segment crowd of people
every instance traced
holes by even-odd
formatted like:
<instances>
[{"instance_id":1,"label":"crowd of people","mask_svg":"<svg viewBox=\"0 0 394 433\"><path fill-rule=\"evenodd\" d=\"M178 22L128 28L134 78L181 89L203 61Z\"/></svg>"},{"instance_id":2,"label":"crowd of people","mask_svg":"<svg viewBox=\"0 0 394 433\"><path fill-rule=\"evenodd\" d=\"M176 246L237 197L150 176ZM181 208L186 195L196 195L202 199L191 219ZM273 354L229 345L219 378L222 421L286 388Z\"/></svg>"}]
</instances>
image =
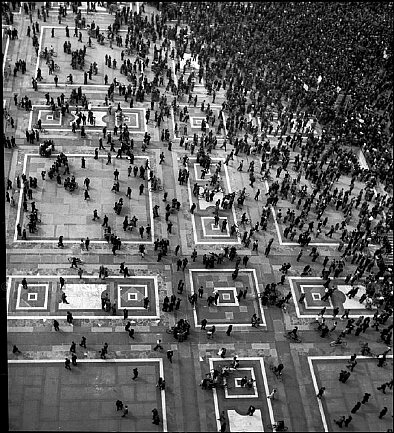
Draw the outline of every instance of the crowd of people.
<instances>
[{"instance_id":1,"label":"crowd of people","mask_svg":"<svg viewBox=\"0 0 394 433\"><path fill-rule=\"evenodd\" d=\"M256 203L263 189L263 180L256 180L257 171L270 183L264 200L260 221L241 235L234 225L230 232L241 236L243 246L257 252L257 234L272 225L271 208L284 238L294 241L301 246L298 262L309 243L321 236L338 239L339 260L324 258L321 276L326 281L346 273L346 282L355 287L362 282L366 288L365 302L376 310L375 326L384 325L393 312L392 266L383 260L393 250L387 236L393 229L392 174L393 170L392 139L392 48L393 4L366 2L358 7L349 3L165 2L158 4L160 13L152 13L150 17L135 13L127 6L112 11L114 22L108 27L106 40L94 20L89 26L89 48L93 39L112 48L114 41L122 50L120 60L111 55L105 54L105 67L119 70L128 83L104 80L108 87L105 105L114 101L116 87L127 104L152 99L146 118L148 124L152 110L159 131L161 122L173 110L176 122L185 123L189 118L188 106L197 106L197 95L193 95L195 81L204 82L211 103L201 102L200 108L206 117L201 126L202 135L184 139L189 130L175 127L176 136L182 135L181 146L192 155L197 148L197 161L206 172L213 166L209 155L218 145L218 136L222 136L224 150L231 146L224 163L227 167L235 156L257 156L247 170ZM125 153L131 158L134 143L123 120L119 103L116 112L120 122L113 135L120 143L120 158ZM281 282L267 284L262 295L263 305L283 306L289 299L279 296L277 286L284 283L288 267L284 266ZM80 86L66 102L64 96L56 102L48 94L47 103L55 111L69 112L69 101L89 109ZM202 192L197 183L192 193L211 202L221 186L221 163ZM241 258L232 248L221 255L205 254L204 263L207 268L223 262L223 258L237 259L232 279L236 279ZM84 69L87 47L72 51L68 43L63 50L71 56L72 69ZM216 202L215 224L219 222L218 208L232 209L236 193L228 194L222 189L223 199ZM24 13L30 17L33 33L32 42L38 56L38 23L33 24L32 15L36 8L24 2ZM75 15L75 34L82 43L80 30L89 25L73 3L72 8ZM174 328L174 337L181 341L187 337L190 325L181 319ZM104 216L105 237L113 246L113 255L120 245ZM156 239L155 246L159 261L168 251L168 242ZM219 94L225 96L217 119L210 105ZM111 133L103 130L103 137L111 147L106 164L111 164L111 151L116 151ZM187 154L178 181L183 186L189 177ZM84 73L84 83L98 73L97 64L90 64L89 71ZM58 168L68 160L61 160L54 164L47 175L59 177ZM163 128L160 139L171 149L171 134ZM86 136L82 111L72 132L81 126L81 136ZM12 7L1 10L7 23L13 24ZM191 59L181 68L186 53L200 66L190 73ZM49 7L37 8L37 19L47 19ZM44 156L49 156L54 143L46 143L39 151ZM350 185L341 189L337 186L341 176L350 177ZM174 297L163 304L163 311L172 310L177 302ZM29 100L16 97L15 104L30 110ZM166 205L166 222L172 209L179 210L180 202ZM238 208L243 208L246 198L244 189L236 200ZM391 344L392 333L384 328L383 344ZM136 215L131 222L125 217L123 229L136 227ZM123 198L113 206L118 216L122 213ZM305 275L317 270L317 263L304 267ZM34 90L42 76L40 68L32 81ZM342 222L332 222L332 211L341 216ZM59 23L66 14L67 5L59 10ZM27 131L26 137L32 142L40 137ZM145 134L142 151L149 145L150 135ZM369 166L363 168L359 156L362 152ZM312 263L317 260L319 253L316 247L312 252ZM265 256L269 255L273 238L265 248ZM122 26L127 28L127 35L117 34ZM23 178L25 196L30 187ZM139 248L142 258L146 251L142 243ZM9 29L12 39L17 38L17 32ZM288 204L288 211L282 216L282 208ZM355 271L348 270L352 264L358 265ZM97 151L104 148L101 138ZM18 63L17 72L26 68ZM175 74L169 64L174 60ZM237 170L243 172L243 160ZM293 179L288 170L296 172ZM148 56L153 50L153 62ZM279 142L272 146L273 137ZM172 223L166 227L170 234ZM364 188L355 188L356 182Z\"/></svg>"}]
</instances>

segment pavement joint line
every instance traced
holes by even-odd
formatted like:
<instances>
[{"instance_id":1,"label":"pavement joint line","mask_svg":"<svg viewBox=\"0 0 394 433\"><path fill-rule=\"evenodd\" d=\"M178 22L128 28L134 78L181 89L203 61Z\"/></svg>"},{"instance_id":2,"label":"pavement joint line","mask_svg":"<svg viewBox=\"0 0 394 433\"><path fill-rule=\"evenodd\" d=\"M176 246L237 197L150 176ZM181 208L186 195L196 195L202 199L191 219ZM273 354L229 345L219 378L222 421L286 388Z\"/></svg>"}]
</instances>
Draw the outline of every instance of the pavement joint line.
<instances>
[{"instance_id":1,"label":"pavement joint line","mask_svg":"<svg viewBox=\"0 0 394 433\"><path fill-rule=\"evenodd\" d=\"M267 397L270 393L268 383L265 366L264 359L263 357L261 360L260 358L260 364L261 372L263 377L263 381L266 395ZM275 424L275 421L272 404L271 399L267 399L268 408L271 422L271 424Z\"/></svg>"},{"instance_id":2,"label":"pavement joint line","mask_svg":"<svg viewBox=\"0 0 394 433\"><path fill-rule=\"evenodd\" d=\"M7 34L7 38L5 50L3 58L3 63L2 68L3 76L4 78L5 65L6 67L7 60L7 56L10 40L10 38ZM4 28L3 30L2 34L4 32ZM8 78L10 78L9 76Z\"/></svg>"}]
</instances>

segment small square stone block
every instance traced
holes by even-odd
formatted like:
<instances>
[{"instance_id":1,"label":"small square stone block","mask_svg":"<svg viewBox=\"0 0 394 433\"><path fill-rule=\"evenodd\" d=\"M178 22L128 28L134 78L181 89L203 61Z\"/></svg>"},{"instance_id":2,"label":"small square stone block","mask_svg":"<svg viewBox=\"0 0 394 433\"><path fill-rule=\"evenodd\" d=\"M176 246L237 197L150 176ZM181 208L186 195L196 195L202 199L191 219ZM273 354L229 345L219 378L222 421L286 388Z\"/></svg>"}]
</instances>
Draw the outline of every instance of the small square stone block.
<instances>
[{"instance_id":1,"label":"small square stone block","mask_svg":"<svg viewBox=\"0 0 394 433\"><path fill-rule=\"evenodd\" d=\"M239 308L240 312L245 313L248 311L248 307L246 306L239 306Z\"/></svg>"},{"instance_id":2,"label":"small square stone block","mask_svg":"<svg viewBox=\"0 0 394 433\"><path fill-rule=\"evenodd\" d=\"M233 312L225 312L225 318L228 320L233 320L234 316Z\"/></svg>"}]
</instances>

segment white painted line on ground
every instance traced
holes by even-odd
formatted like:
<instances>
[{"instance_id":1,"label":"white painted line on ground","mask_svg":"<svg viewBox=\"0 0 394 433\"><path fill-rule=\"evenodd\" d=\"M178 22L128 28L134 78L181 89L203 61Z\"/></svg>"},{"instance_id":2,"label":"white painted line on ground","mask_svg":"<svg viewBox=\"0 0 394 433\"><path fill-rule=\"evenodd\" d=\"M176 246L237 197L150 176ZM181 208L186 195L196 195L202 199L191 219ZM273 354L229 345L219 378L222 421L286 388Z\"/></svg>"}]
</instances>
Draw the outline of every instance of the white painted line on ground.
<instances>
[{"instance_id":1,"label":"white painted line on ground","mask_svg":"<svg viewBox=\"0 0 394 433\"><path fill-rule=\"evenodd\" d=\"M259 357L236 357L240 361L258 361L260 364L261 372L263 379L264 386L266 395L270 394L269 393L268 384L263 358ZM218 398L216 388L211 389L213 392L215 415L217 422L218 431L220 431L220 423L219 419L220 415L219 409ZM209 358L209 368L211 371L214 367L214 362L223 362L223 358ZM270 416L271 424L275 423L273 412L271 401L269 399L268 404L268 408Z\"/></svg>"},{"instance_id":2,"label":"white painted line on ground","mask_svg":"<svg viewBox=\"0 0 394 433\"><path fill-rule=\"evenodd\" d=\"M265 394L267 396L270 394L267 377L265 368L264 359L260 357L259 361L264 384ZM275 422L271 399L267 399L267 402L268 408L271 424L274 424Z\"/></svg>"},{"instance_id":3,"label":"white painted line on ground","mask_svg":"<svg viewBox=\"0 0 394 433\"><path fill-rule=\"evenodd\" d=\"M193 272L200 272L207 273L220 272L222 273L226 271L231 272L234 270L230 269L197 269L189 269L190 285L191 290L191 294L198 293L198 288L197 291L194 287L192 275ZM260 291L258 283L257 275L255 269L249 268L245 268L240 271L251 272L253 276L256 288L257 293L260 294ZM267 327L264 311L262 307L261 303L258 303L261 315L261 322L260 326ZM243 328L252 326L249 322L247 323L232 323L233 327L239 327ZM193 315L196 329L199 326L197 317L196 308L193 308ZM227 327L229 323L214 323L215 326L219 328L223 327Z\"/></svg>"},{"instance_id":4,"label":"white painted line on ground","mask_svg":"<svg viewBox=\"0 0 394 433\"><path fill-rule=\"evenodd\" d=\"M318 383L317 385L317 380L312 363L312 361L311 357L308 357L308 362L311 374L313 386L314 386L315 392L317 394L319 390ZM323 425L324 431L328 433L328 427L322 403L320 399L316 397ZM348 357L349 356L345 357L348 358Z\"/></svg>"},{"instance_id":5,"label":"white painted line on ground","mask_svg":"<svg viewBox=\"0 0 394 433\"><path fill-rule=\"evenodd\" d=\"M172 129L173 139L180 140L180 138L176 137L175 136L175 116L174 111L172 106L171 104L170 113L172 121Z\"/></svg>"},{"instance_id":6,"label":"white painted line on ground","mask_svg":"<svg viewBox=\"0 0 394 433\"><path fill-rule=\"evenodd\" d=\"M212 389L213 393L214 405L215 413L215 417L217 425L217 428L219 432L221 431L220 418L219 407L218 402L218 398L216 388L214 388ZM209 366L210 372L213 368L213 361L218 358L209 358Z\"/></svg>"},{"instance_id":7,"label":"white painted line on ground","mask_svg":"<svg viewBox=\"0 0 394 433\"><path fill-rule=\"evenodd\" d=\"M123 359L119 359L78 359L78 364L91 364L98 363L103 364L120 363L118 364L127 363L141 364L146 363L158 363L160 376L165 379L164 375L163 360L162 358L153 358ZM8 364L43 364L64 363L64 359L42 359L44 360L32 359L27 360L8 360ZM166 394L165 389L160 391L161 399L163 423L163 431L166 432L168 431L167 421L166 404Z\"/></svg>"},{"instance_id":8,"label":"white painted line on ground","mask_svg":"<svg viewBox=\"0 0 394 433\"><path fill-rule=\"evenodd\" d=\"M13 275L7 276L8 280L7 289L7 318L11 320L38 319L64 319L64 316L38 315L21 316L19 315L13 316L8 314L9 310L9 303L12 280L17 280L25 277L29 280L34 279L39 279L45 281L51 279L60 279L59 275ZM129 318L136 319L141 319L160 320L159 299L158 277L154 275L149 275L145 276L141 275L130 276L130 278L145 280L143 279L149 279L154 281L154 287L156 311L157 314L153 316L141 315L143 316L133 315L129 315ZM123 320L123 316L115 316L111 315L101 316L86 315L84 316L73 316L74 319L119 319ZM67 275L66 280L75 279L80 280L79 275ZM117 279L121 277L117 276L109 276L102 280L103 285L107 279ZM122 280L126 285L127 281L127 277ZM97 279L93 275L85 278L90 278Z\"/></svg>"},{"instance_id":9,"label":"white painted line on ground","mask_svg":"<svg viewBox=\"0 0 394 433\"><path fill-rule=\"evenodd\" d=\"M250 371L251 378L253 379L253 390L254 392L252 396L252 394L238 395L230 395L226 386L225 391L225 398L228 399L257 398L259 397L258 392L257 386L255 385L256 379L256 378L253 367L241 367L236 369L238 370L236 371ZM235 383L235 387L240 386Z\"/></svg>"},{"instance_id":10,"label":"white painted line on ground","mask_svg":"<svg viewBox=\"0 0 394 433\"><path fill-rule=\"evenodd\" d=\"M298 318L303 318L316 319L317 315L316 314L301 314L298 303L298 294L295 289L293 282L294 279L301 282L304 280L308 281L309 280L321 280L322 286L324 281L320 276L312 277L303 277L289 276L288 278L293 299L296 312ZM373 317L373 314L368 314L362 304L360 304L360 310L363 310L364 317ZM359 314L349 314L349 318L355 318L359 317ZM337 277L336 280L345 280L345 277ZM320 307L323 308L323 305Z\"/></svg>"},{"instance_id":11,"label":"white painted line on ground","mask_svg":"<svg viewBox=\"0 0 394 433\"><path fill-rule=\"evenodd\" d=\"M163 358L140 358L136 359L128 358L127 359L111 358L112 359L106 358L108 359L78 359L78 363L112 363L110 362L117 363L129 363L127 362L133 363L154 362L158 362L160 365L160 361L163 362ZM22 360L8 360L9 365L10 364L36 363L64 363L64 360L60 359L41 359L43 360L35 359L24 359Z\"/></svg>"},{"instance_id":12,"label":"white painted line on ground","mask_svg":"<svg viewBox=\"0 0 394 433\"><path fill-rule=\"evenodd\" d=\"M195 245L217 245L219 241L208 241L198 240L197 235L196 225L194 213L191 216L193 230ZM241 240L239 236L237 236L237 241L231 240L226 240L220 239L220 244L238 245L241 244ZM188 179L187 186L190 204L194 203L193 202L191 189L190 176ZM231 185L230 185L228 172L226 166L224 166L225 170L227 186L229 193L231 193ZM232 207L232 211L235 225L237 221L234 207ZM212 161L224 161L224 158L211 158ZM189 157L189 161L193 161L198 159L195 157Z\"/></svg>"},{"instance_id":13,"label":"white painted line on ground","mask_svg":"<svg viewBox=\"0 0 394 433\"><path fill-rule=\"evenodd\" d=\"M193 231L194 243L196 245L198 244L197 233L196 224L195 220L194 213L191 213L191 218ZM188 177L187 186L190 206L193 202L192 195L191 191L190 178L190 177ZM189 214L190 212L190 207L189 209Z\"/></svg>"},{"instance_id":14,"label":"white painted line on ground","mask_svg":"<svg viewBox=\"0 0 394 433\"><path fill-rule=\"evenodd\" d=\"M5 50L3 57L3 63L2 67L3 77L4 77L5 66L6 66L8 50L10 41L10 38L7 34L7 38ZM8 77L9 79L12 77Z\"/></svg>"},{"instance_id":15,"label":"white painted line on ground","mask_svg":"<svg viewBox=\"0 0 394 433\"><path fill-rule=\"evenodd\" d=\"M197 293L194 289L194 285L193 281L192 272L191 273L189 269L190 288L190 293L192 294ZM198 319L196 309L194 305L193 308L193 314L194 322L196 329L199 325L198 322Z\"/></svg>"},{"instance_id":16,"label":"white painted line on ground","mask_svg":"<svg viewBox=\"0 0 394 433\"><path fill-rule=\"evenodd\" d=\"M230 179L229 177L227 165L225 165L223 164L225 175L228 191L231 195L232 191L229 179ZM232 211L234 222L234 224L238 225L236 216L234 204L232 207ZM241 240L240 236L237 235L238 244L241 244ZM220 158L215 158L216 161L216 159L219 160L224 161L224 159Z\"/></svg>"},{"instance_id":17,"label":"white painted line on ground","mask_svg":"<svg viewBox=\"0 0 394 433\"><path fill-rule=\"evenodd\" d=\"M22 284L19 284L17 290L17 300L15 308L17 310L27 310L36 311L40 309L42 310L46 310L48 306L49 288L49 284L41 283L43 284L31 284L30 283L29 288L34 287L32 288L39 286L45 286L45 294L44 305L41 307L25 307L20 306L20 302L22 289Z\"/></svg>"},{"instance_id":18,"label":"white painted line on ground","mask_svg":"<svg viewBox=\"0 0 394 433\"><path fill-rule=\"evenodd\" d=\"M15 223L14 242L21 243L30 243L35 244L39 243L48 244L53 244L59 241L55 239L27 239L29 240L18 239L17 230L17 226L20 221L23 192L23 189L20 189L17 218ZM154 230L153 207L152 192L148 189L148 200L150 208L150 222L152 230L151 239L144 239L144 244L153 245L154 241ZM23 172L26 176L27 160L28 157L36 157L40 158L39 154L26 153L24 157ZM141 244L141 239L137 240L122 240L122 244L133 245ZM73 154L67 153L66 157L90 157L94 155L85 153L77 154ZM62 240L64 244L72 244L79 243L81 239L66 240ZM90 244L108 244L107 240L91 240ZM135 158L144 160L149 159L150 161L150 156L135 156ZM57 157L61 153L52 153L51 158ZM106 155L99 155L98 158L106 158Z\"/></svg>"},{"instance_id":19,"label":"white painted line on ground","mask_svg":"<svg viewBox=\"0 0 394 433\"><path fill-rule=\"evenodd\" d=\"M80 87L87 88L87 92L96 93L102 93L102 91L100 91L94 92L93 89L89 89L89 87L97 88L101 88L108 89L108 85L97 84L93 83L89 84L83 84L75 83L77 84L63 83L58 83L57 87L55 83L45 83L37 82L38 86L52 87L56 87L60 91L61 87L66 87L64 88L73 87ZM101 108L105 107L106 106L102 106Z\"/></svg>"},{"instance_id":20,"label":"white painted line on ground","mask_svg":"<svg viewBox=\"0 0 394 433\"><path fill-rule=\"evenodd\" d=\"M41 26L40 31L39 45L38 50L38 54L36 62L35 74L34 78L38 77L37 76L37 72L39 67L40 59L40 53L42 49L43 30L45 28L49 28L49 26Z\"/></svg>"},{"instance_id":21,"label":"white painted line on ground","mask_svg":"<svg viewBox=\"0 0 394 433\"><path fill-rule=\"evenodd\" d=\"M227 137L227 133L226 124L225 114L223 110L222 112L222 116L224 128L224 137Z\"/></svg>"},{"instance_id":22,"label":"white painted line on ground","mask_svg":"<svg viewBox=\"0 0 394 433\"><path fill-rule=\"evenodd\" d=\"M333 360L348 360L350 355L345 355L333 356L329 355L327 356L308 356L308 362L311 374L313 384L316 394L318 393L319 389L316 376L313 365L313 361L322 360L322 361ZM325 432L329 431L325 414L323 405L320 399L316 397ZM373 357L363 356L357 356L357 359L364 359L373 360L371 359L377 360ZM387 358L393 358L393 355L387 355Z\"/></svg>"},{"instance_id":23,"label":"white painted line on ground","mask_svg":"<svg viewBox=\"0 0 394 433\"><path fill-rule=\"evenodd\" d=\"M165 389L161 389L161 397L163 422L163 431L165 432L169 431L167 429L167 423L166 404L166 396ZM165 380L164 373L163 359L158 357L159 364L159 369L160 377L164 378Z\"/></svg>"}]
</instances>

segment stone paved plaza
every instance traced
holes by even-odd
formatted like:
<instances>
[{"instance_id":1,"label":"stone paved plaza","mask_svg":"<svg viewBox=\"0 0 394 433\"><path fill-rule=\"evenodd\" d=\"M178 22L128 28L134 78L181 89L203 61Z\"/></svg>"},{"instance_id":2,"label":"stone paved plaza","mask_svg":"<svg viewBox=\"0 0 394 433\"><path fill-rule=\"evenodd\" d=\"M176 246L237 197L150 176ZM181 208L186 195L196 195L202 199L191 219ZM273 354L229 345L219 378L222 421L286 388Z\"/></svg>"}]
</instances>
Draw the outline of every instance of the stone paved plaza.
<instances>
[{"instance_id":1,"label":"stone paved plaza","mask_svg":"<svg viewBox=\"0 0 394 433\"><path fill-rule=\"evenodd\" d=\"M107 29L114 21L115 11L128 7L139 23L159 19L163 13L152 3L122 2L108 9L107 2L96 3L96 11L88 11L91 1L75 6L86 22L74 35L76 14L69 5L59 24L58 10L65 2L50 2L46 21L36 15L45 3L37 1L31 17L38 25L39 53L52 45L56 53L56 71L50 75L45 59L37 55L26 32L31 24L22 4L16 3L13 19L20 36L15 40L3 33L4 73L20 59L26 60L27 72L3 75L3 106L16 123L4 122L4 136L15 136L16 147L4 150L5 189L15 203L4 202L6 254L4 308L7 326L8 387L8 427L10 431L211 431L252 432L275 431L274 423L282 419L290 432L341 431L333 420L348 414L367 391L372 396L354 416L349 431L392 431L392 387L384 393L376 388L392 378L392 352L380 368L376 356L387 348L371 325L361 336L346 335L346 346L330 346L348 322L340 317L348 310L348 318L373 317L378 308L364 304L365 278L355 283L360 289L352 299L346 296L354 285L345 278L359 267L347 257L344 270L330 280L337 289L327 301L322 270L342 257L340 224L347 218L342 210L329 205L323 214L329 221L316 236L317 210L313 205L308 218L316 223L307 247L297 241L303 226L292 239L286 231L292 210L298 216L303 210L297 199L282 194L275 206L267 202L272 184L299 176L294 164L304 151L308 133L320 137L323 127L310 114L302 131L303 148L296 144L291 150L288 169L277 173L278 163L272 165L269 179L261 178L261 152L236 152L232 159L226 159L233 147L227 139L226 90L208 94L204 77L198 82L198 62L187 49L179 66L170 51L180 49L170 34L177 21L167 20L167 33L150 42L147 66L135 72L153 81L154 45L168 55L168 64L158 88L160 98L146 91L142 101L136 97L136 85L120 72L121 56L140 66L143 58L114 42L111 48ZM208 153L212 165L204 171L198 145L190 149L196 133L200 142L203 121L209 118L206 134L212 131L218 142ZM213 371L229 366L235 356L240 362L216 388L203 390L202 381ZM197 75L191 101L182 93L173 106L174 94L169 85L187 79L192 72ZM65 42L70 42L72 51L86 48L85 68L72 69L70 54L63 49ZM281 308L261 299L268 284L276 283L277 299L287 297ZM121 130L126 124L133 144L131 157L125 152L119 156ZM184 318L191 324L187 338L174 338L171 328ZM278 114L274 109L269 137L272 148L280 141ZM355 353L358 363L346 384L337 378ZM84 136L79 127L72 131L79 112L94 115L94 123L87 122ZM70 102L68 112L53 111L44 94L57 101L61 97ZM337 326L324 338L318 330L317 316L323 308L327 327ZM17 180L23 176L38 181L28 198ZM93 37L87 46L93 20L105 36L103 46ZM210 197L203 192L211 188L216 166L221 165L218 189ZM341 174L332 187L348 190L352 176ZM76 345L77 365L63 366L73 341ZM310 192L316 187L303 173L296 185ZM70 99L71 92L79 89L87 99L86 107ZM41 156L39 144L53 139L52 155ZM14 97L31 99L31 111L15 106ZM49 173L63 154L67 159L69 172L60 164L51 180ZM38 212L37 230L30 232L29 224L34 205ZM235 201L230 208L219 207L220 201L233 192ZM96 61L98 72L84 82L84 72ZM65 178L74 176L78 187L72 191L64 187ZM248 111L247 118L260 129L263 118ZM368 342L374 356L361 356L361 343ZM357 178L351 196L356 198L365 185ZM285 337L297 325L300 344ZM117 399L128 405L128 415L116 410ZM251 187L248 167L254 162L256 181ZM40 67L43 77L34 91L32 81ZM346 226L349 233L358 228L356 216ZM106 66L105 55L117 60L117 68ZM108 87L114 81L118 83L108 103ZM277 377L272 370L283 362L283 374ZM158 409L159 424L152 423L152 409ZM128 26L123 22L118 34L125 39ZM127 99L119 90L123 85L132 89ZM32 143L26 138L26 131L39 134ZM251 327L252 315L261 319L259 327ZM315 246L320 252L316 260L309 254ZM326 388L322 399L315 397L322 385ZM389 412L381 419L377 416L385 405ZM147 42L150 33L141 31L141 40ZM118 215L114 210L121 198L123 205ZM121 239L120 249L112 248L116 238ZM78 257L82 263L72 266L71 257ZM261 222L267 209L268 217L264 230ZM379 246L372 243L368 246L372 255ZM100 353L106 342L109 348L103 358ZM165 388L157 387L159 378L165 379ZM166 300L173 300L170 309L162 307ZM102 307L107 293L111 307ZM124 331L128 321L135 335ZM337 230L328 236L330 226L338 224ZM290 125L283 137L295 134ZM272 249L265 255L266 246L272 238ZM251 233L250 243L245 245L246 232ZM250 406L256 407L252 417L247 413ZM91 181L86 199L86 177ZM243 379L252 380L250 386L243 386ZM169 350L173 351L172 363L166 355ZM152 176L160 181L154 190ZM180 178L184 169L189 173L186 179ZM238 202L244 188L246 200ZM189 28L184 22L175 31ZM68 75L73 74L73 84L68 83ZM179 115L185 106L187 118ZM375 191L385 193L379 183ZM78 345L85 336L86 347ZM72 312L72 324L65 319ZM309 264L311 273L302 273ZM163 119L155 119L162 109ZM140 374L133 380L135 367ZM113 190L118 178L119 191ZM383 327L392 324L391 316ZM64 246L57 245L61 235ZM112 151L108 132L114 143ZM268 398L275 388L275 398ZM12 353L15 344L20 352ZM291 264L285 272L281 266Z\"/></svg>"}]
</instances>

